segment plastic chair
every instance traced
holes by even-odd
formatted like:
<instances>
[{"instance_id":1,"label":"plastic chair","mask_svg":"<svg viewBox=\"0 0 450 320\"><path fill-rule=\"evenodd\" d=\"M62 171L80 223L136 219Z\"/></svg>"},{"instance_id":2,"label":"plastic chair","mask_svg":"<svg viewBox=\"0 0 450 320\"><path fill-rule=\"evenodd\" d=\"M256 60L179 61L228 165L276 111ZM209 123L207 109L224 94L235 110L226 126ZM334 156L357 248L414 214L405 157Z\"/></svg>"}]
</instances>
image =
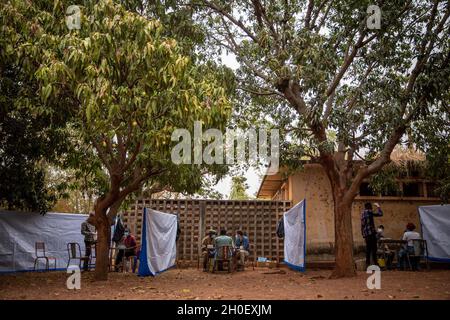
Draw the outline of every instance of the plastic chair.
<instances>
[{"instance_id":1,"label":"plastic chair","mask_svg":"<svg viewBox=\"0 0 450 320\"><path fill-rule=\"evenodd\" d=\"M429 270L428 253L426 240L420 239L414 239L413 241L412 239L414 249L412 255L411 253L407 253L407 259L410 270L414 270L417 263L417 267L418 267L421 259L422 257L425 261L427 270ZM410 262L413 261L413 263Z\"/></svg>"},{"instance_id":2,"label":"plastic chair","mask_svg":"<svg viewBox=\"0 0 450 320\"><path fill-rule=\"evenodd\" d=\"M218 262L227 263L227 269L230 274L233 270L233 261L232 263L233 258L232 251L232 247L230 246L224 246L217 248L214 259L213 270L212 269L213 274L217 270Z\"/></svg>"},{"instance_id":3,"label":"plastic chair","mask_svg":"<svg viewBox=\"0 0 450 320\"><path fill-rule=\"evenodd\" d=\"M71 242L73 243L67 243L67 247L69 259L68 258L67 268L69 267L71 259L72 260L79 260L79 261L78 265L81 270L81 262L83 261L87 261L88 264L89 262L89 257L81 255L81 249L79 244L75 242Z\"/></svg>"},{"instance_id":4,"label":"plastic chair","mask_svg":"<svg viewBox=\"0 0 450 320\"><path fill-rule=\"evenodd\" d=\"M34 271L36 271L36 267L40 259L44 259L46 262L46 271L49 271L49 260L54 260L54 269L52 270L56 270L56 258L54 257L48 256L46 255L45 244L44 242L36 242L35 245L35 253L36 257L34 261Z\"/></svg>"}]
</instances>

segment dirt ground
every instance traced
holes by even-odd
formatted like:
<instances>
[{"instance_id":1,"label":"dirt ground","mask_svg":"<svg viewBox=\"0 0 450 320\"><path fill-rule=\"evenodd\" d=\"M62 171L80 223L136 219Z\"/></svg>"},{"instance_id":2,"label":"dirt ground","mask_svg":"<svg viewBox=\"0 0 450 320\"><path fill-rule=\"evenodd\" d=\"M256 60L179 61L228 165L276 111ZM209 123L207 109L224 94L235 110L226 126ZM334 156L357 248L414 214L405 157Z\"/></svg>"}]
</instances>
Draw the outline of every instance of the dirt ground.
<instances>
[{"instance_id":1,"label":"dirt ground","mask_svg":"<svg viewBox=\"0 0 450 320\"><path fill-rule=\"evenodd\" d=\"M385 271L381 276L381 289L367 290L366 283L368 274L361 272L354 278L329 280L330 271L324 270L301 273L285 269L276 269L257 268L253 272L251 268L244 271L231 274L224 273L212 274L195 269L172 269L155 277L142 278L130 273L110 273L108 282L93 282L93 272L82 273L81 290L69 290L65 287L68 275L64 272L31 272L0 275L0 299L114 299L118 300L127 299L231 299L235 300L268 299L385 299L389 300L402 299L439 299L450 300L450 270L439 270L416 272Z\"/></svg>"}]
</instances>

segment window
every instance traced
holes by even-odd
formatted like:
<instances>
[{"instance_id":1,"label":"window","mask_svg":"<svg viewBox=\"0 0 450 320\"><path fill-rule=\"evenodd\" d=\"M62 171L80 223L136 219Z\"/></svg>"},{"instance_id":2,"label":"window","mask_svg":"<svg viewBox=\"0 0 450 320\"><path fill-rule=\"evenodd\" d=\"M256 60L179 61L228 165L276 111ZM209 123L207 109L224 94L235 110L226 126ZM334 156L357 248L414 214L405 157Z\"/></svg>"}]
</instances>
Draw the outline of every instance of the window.
<instances>
[{"instance_id":1,"label":"window","mask_svg":"<svg viewBox=\"0 0 450 320\"><path fill-rule=\"evenodd\" d=\"M423 184L418 182L412 182L408 183L404 183L403 186L403 196L408 197L423 197Z\"/></svg>"},{"instance_id":2,"label":"window","mask_svg":"<svg viewBox=\"0 0 450 320\"><path fill-rule=\"evenodd\" d=\"M438 195L436 191L436 184L434 183L426 183L427 197L438 197Z\"/></svg>"},{"instance_id":3,"label":"window","mask_svg":"<svg viewBox=\"0 0 450 320\"><path fill-rule=\"evenodd\" d=\"M362 184L361 182L359 194L361 196L375 196L374 192L373 191L371 187L370 189L369 183L365 182L363 182Z\"/></svg>"},{"instance_id":4,"label":"window","mask_svg":"<svg viewBox=\"0 0 450 320\"><path fill-rule=\"evenodd\" d=\"M394 184L386 186L382 192L381 195L387 197L396 197L400 196L399 187L397 183L395 182Z\"/></svg>"}]
</instances>

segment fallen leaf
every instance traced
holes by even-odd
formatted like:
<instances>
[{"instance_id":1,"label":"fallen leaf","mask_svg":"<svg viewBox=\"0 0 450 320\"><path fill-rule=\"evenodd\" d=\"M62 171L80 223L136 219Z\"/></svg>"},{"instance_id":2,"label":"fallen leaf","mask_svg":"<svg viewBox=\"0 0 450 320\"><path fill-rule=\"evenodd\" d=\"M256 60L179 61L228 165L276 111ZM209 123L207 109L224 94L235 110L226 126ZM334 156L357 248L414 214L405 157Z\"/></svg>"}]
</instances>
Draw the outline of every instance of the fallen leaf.
<instances>
[{"instance_id":1,"label":"fallen leaf","mask_svg":"<svg viewBox=\"0 0 450 320\"><path fill-rule=\"evenodd\" d=\"M182 289L183 294L184 293L188 293L192 291L189 289Z\"/></svg>"},{"instance_id":2,"label":"fallen leaf","mask_svg":"<svg viewBox=\"0 0 450 320\"><path fill-rule=\"evenodd\" d=\"M322 298L323 296L319 294L318 293L317 298Z\"/></svg>"}]
</instances>

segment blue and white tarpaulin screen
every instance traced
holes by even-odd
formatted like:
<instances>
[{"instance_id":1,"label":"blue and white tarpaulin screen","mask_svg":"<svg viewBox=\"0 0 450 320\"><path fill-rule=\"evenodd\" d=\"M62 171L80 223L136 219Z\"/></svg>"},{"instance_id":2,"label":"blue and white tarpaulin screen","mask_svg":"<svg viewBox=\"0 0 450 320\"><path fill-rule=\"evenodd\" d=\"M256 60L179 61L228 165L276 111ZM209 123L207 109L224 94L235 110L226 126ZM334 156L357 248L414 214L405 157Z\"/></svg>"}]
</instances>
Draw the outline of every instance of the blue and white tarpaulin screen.
<instances>
[{"instance_id":1,"label":"blue and white tarpaulin screen","mask_svg":"<svg viewBox=\"0 0 450 320\"><path fill-rule=\"evenodd\" d=\"M140 259L139 270L138 272L140 276L153 276L174 266L176 259L176 245L177 223L177 216L173 214L169 214L154 210L145 208L143 215L143 221Z\"/></svg>"},{"instance_id":2,"label":"blue and white tarpaulin screen","mask_svg":"<svg viewBox=\"0 0 450 320\"><path fill-rule=\"evenodd\" d=\"M428 254L428 258L433 261L450 262L450 204L445 205L440 205L420 206L418 209L421 223L423 239L427 241Z\"/></svg>"},{"instance_id":3,"label":"blue and white tarpaulin screen","mask_svg":"<svg viewBox=\"0 0 450 320\"><path fill-rule=\"evenodd\" d=\"M285 234L284 239L284 263L291 268L298 271L305 271L306 241L306 223L305 219L306 207L306 200L303 200L288 211L284 213L284 230Z\"/></svg>"},{"instance_id":4,"label":"blue and white tarpaulin screen","mask_svg":"<svg viewBox=\"0 0 450 320\"><path fill-rule=\"evenodd\" d=\"M47 256L51 256L56 258L56 265L57 269L66 269L68 260L67 243L72 242L78 242L84 255L84 238L81 232L81 223L86 220L87 215L81 214L49 213L42 215L35 213L22 212L0 211L0 272L9 272L33 270L35 255L35 242L44 242ZM39 268L45 268L45 259L39 259ZM50 261L50 269L53 269L53 261Z\"/></svg>"}]
</instances>

